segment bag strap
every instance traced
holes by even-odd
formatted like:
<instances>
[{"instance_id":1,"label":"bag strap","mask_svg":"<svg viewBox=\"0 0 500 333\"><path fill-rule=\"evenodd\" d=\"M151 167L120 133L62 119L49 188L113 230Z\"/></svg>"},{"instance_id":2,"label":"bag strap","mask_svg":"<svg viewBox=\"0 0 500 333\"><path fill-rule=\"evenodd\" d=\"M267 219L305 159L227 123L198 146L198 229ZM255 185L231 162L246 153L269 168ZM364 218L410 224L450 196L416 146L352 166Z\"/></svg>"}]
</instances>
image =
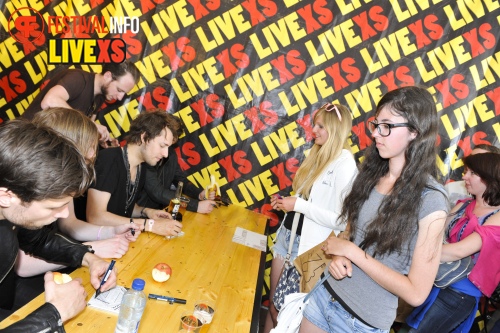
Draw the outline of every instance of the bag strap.
<instances>
[{"instance_id":1,"label":"bag strap","mask_svg":"<svg viewBox=\"0 0 500 333\"><path fill-rule=\"evenodd\" d=\"M484 225L484 224L486 221L488 219L493 215L499 212L500 210L500 209L498 209L490 213L483 219L482 223L479 224L483 225Z\"/></svg>"},{"instance_id":2,"label":"bag strap","mask_svg":"<svg viewBox=\"0 0 500 333\"><path fill-rule=\"evenodd\" d=\"M323 278L316 283L316 284L313 288L304 298L303 302L305 303L319 287L321 285L328 279L331 275L328 271Z\"/></svg>"},{"instance_id":3,"label":"bag strap","mask_svg":"<svg viewBox=\"0 0 500 333\"><path fill-rule=\"evenodd\" d=\"M472 201L473 200L466 200L462 205L454 214L454 216L453 218L447 226L445 234L446 238L448 238L451 231L460 218L462 218L465 211L468 206Z\"/></svg>"},{"instance_id":4,"label":"bag strap","mask_svg":"<svg viewBox=\"0 0 500 333\"><path fill-rule=\"evenodd\" d=\"M285 258L285 262L290 262L291 254L293 247L293 245L295 238L301 213L294 212L294 217L291 232L290 240L287 254Z\"/></svg>"}]
</instances>

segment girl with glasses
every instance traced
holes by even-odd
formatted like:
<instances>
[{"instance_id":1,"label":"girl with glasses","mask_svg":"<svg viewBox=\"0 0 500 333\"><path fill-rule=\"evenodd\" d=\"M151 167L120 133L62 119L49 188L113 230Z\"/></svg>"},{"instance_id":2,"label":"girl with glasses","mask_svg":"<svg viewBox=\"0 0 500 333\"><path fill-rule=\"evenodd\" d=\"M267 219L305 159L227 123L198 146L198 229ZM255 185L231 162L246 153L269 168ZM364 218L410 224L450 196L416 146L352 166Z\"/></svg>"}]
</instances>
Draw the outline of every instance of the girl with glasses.
<instances>
[{"instance_id":1,"label":"girl with glasses","mask_svg":"<svg viewBox=\"0 0 500 333\"><path fill-rule=\"evenodd\" d=\"M500 240L500 154L486 152L469 156L464 159L465 171L463 177L467 191L473 196L469 199L459 200L448 218L446 230L446 240L448 244L444 244L440 259L444 262L453 261L471 256L474 265L469 275L465 278L452 284L446 288L433 288L425 303L419 307L406 319L412 328L409 332L469 332L474 320L480 298L483 294L490 297L500 281L500 263L497 259Z\"/></svg>"},{"instance_id":2,"label":"girl with glasses","mask_svg":"<svg viewBox=\"0 0 500 333\"><path fill-rule=\"evenodd\" d=\"M275 289L281 272L288 249L291 236L292 219L288 219L294 212L303 214L297 230L291 256L291 260L325 240L333 230L337 234L344 230L345 225L337 221L342 207L342 200L357 172L356 164L348 143L352 126L352 119L350 111L344 105L326 103L313 116L313 128L314 144L309 153L297 171L293 181L292 188L296 195L283 198L273 197L271 203L274 209L287 211L284 221L277 233L275 244L272 249L274 257L271 269L270 298L270 310L266 320L264 332L268 332L276 323L277 310L273 302Z\"/></svg>"},{"instance_id":3,"label":"girl with glasses","mask_svg":"<svg viewBox=\"0 0 500 333\"><path fill-rule=\"evenodd\" d=\"M360 171L343 203L340 221L348 220L349 240L329 236L323 247L326 254L333 255L333 259L327 269L332 275L311 297L305 308L300 333L337 332L389 332L395 318L399 296L413 307L421 304L429 293L438 269L443 232L448 206L444 189L436 180L437 173L435 153L438 125L437 114L433 98L425 89L417 87L404 87L389 92L383 96L376 108L374 121L371 125L373 144L366 149Z\"/></svg>"}]
</instances>

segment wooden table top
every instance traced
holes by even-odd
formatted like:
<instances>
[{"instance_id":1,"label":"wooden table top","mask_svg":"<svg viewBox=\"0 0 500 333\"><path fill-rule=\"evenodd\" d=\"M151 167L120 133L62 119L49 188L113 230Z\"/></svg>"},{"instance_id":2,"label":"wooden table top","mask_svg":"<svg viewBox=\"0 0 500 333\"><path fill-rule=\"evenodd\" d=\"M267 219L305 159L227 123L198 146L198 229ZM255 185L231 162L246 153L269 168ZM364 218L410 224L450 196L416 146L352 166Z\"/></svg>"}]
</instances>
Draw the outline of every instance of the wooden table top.
<instances>
[{"instance_id":1,"label":"wooden table top","mask_svg":"<svg viewBox=\"0 0 500 333\"><path fill-rule=\"evenodd\" d=\"M146 283L144 291L146 295L150 293L170 296L187 300L187 304L170 304L166 302L148 299L139 329L139 333L162 332L169 333L178 331L182 312L193 309L196 300L206 299L215 301L216 311L211 324L203 326L201 333L218 333L227 332L234 333L250 331L260 263L262 251L232 242L232 238L237 227L264 234L268 217L235 205L225 207L220 207L208 215L187 212L184 218L183 237L167 240L160 236L147 233L141 234L136 242L131 244L128 253L116 262L118 273L118 285L130 287L134 278L143 278ZM82 313L64 324L66 331L80 333L113 332L117 321L117 315L87 307ZM30 313L44 303L44 293L0 323L0 328L10 325ZM151 274L153 267L163 261L172 267L172 276L167 282L159 283L154 281ZM71 277L81 277L89 298L95 292L94 288L90 285L88 269L83 267L73 271Z\"/></svg>"}]
</instances>

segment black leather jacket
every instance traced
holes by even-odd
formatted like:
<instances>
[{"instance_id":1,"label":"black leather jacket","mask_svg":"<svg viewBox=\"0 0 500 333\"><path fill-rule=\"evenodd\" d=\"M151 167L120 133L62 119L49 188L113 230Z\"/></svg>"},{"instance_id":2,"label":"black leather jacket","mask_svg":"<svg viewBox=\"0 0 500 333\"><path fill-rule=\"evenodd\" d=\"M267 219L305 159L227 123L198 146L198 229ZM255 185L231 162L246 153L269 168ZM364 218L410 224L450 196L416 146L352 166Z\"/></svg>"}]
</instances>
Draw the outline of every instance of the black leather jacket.
<instances>
[{"instance_id":1,"label":"black leather jacket","mask_svg":"<svg viewBox=\"0 0 500 333\"><path fill-rule=\"evenodd\" d=\"M0 290L8 273L12 270L17 257L19 248L23 250L27 253L53 262L60 263L70 266L80 266L84 255L90 251L88 247L57 233L49 227L45 227L37 230L28 230L17 226L6 220L0 220ZM52 304L46 303L22 320L6 328L0 330L3 333L34 333L65 332L59 313Z\"/></svg>"}]
</instances>

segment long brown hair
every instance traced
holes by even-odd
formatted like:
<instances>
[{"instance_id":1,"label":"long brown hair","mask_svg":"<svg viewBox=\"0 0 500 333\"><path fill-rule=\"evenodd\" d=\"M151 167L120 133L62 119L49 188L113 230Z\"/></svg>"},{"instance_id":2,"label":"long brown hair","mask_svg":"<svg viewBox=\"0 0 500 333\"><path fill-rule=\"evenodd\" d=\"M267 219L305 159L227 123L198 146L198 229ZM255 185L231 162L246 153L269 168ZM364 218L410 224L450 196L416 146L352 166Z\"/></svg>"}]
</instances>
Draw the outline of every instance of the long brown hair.
<instances>
[{"instance_id":1,"label":"long brown hair","mask_svg":"<svg viewBox=\"0 0 500 333\"><path fill-rule=\"evenodd\" d=\"M365 250L374 246L374 256L396 252L401 253L404 245L409 246L409 242L418 228L418 214L422 201L422 195L426 187L433 187L428 184L431 177L437 177L436 154L436 143L438 131L437 111L431 94L424 88L411 86L397 89L385 94L377 105L375 116L379 113L383 107L388 107L394 113L404 117L410 125L409 130L417 134L415 138L408 143L405 152L405 164L398 179L394 183L392 190L383 200L374 219L367 227L365 236L359 247ZM360 171L353 184L352 189L344 201L342 212L339 218L349 220L352 238L358 226L358 220L361 208L380 179L389 172L389 160L380 157L376 145L372 144L365 150L364 159L360 167Z\"/></svg>"},{"instance_id":2,"label":"long brown hair","mask_svg":"<svg viewBox=\"0 0 500 333\"><path fill-rule=\"evenodd\" d=\"M59 107L52 108L49 108L40 112L36 113L32 121L37 126L47 126L72 141L87 160L92 167L95 157L89 158L90 152L96 153L98 145L99 135L96 125L86 116L82 113L74 109Z\"/></svg>"}]
</instances>

